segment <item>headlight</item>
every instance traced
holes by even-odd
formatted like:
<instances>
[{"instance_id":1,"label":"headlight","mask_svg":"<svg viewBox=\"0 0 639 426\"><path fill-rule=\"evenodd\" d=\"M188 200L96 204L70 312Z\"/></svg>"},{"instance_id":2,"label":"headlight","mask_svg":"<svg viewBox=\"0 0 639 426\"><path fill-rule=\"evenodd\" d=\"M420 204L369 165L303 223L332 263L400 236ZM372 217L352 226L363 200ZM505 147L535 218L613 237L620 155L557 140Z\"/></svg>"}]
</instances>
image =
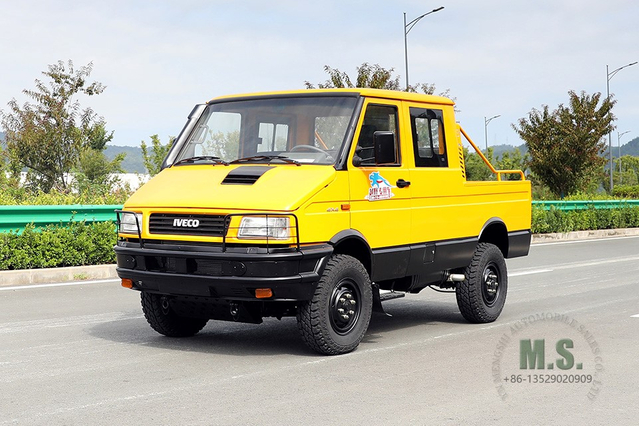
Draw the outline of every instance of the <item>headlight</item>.
<instances>
[{"instance_id":1,"label":"headlight","mask_svg":"<svg viewBox=\"0 0 639 426\"><path fill-rule=\"evenodd\" d=\"M119 232L125 234L133 234L138 235L142 230L142 217L143 217L141 213L127 212L121 212L119 216L120 220Z\"/></svg>"},{"instance_id":2,"label":"headlight","mask_svg":"<svg viewBox=\"0 0 639 426\"><path fill-rule=\"evenodd\" d=\"M290 221L288 217L249 216L244 216L241 221L238 233L238 238L254 238L270 238L282 240L290 239Z\"/></svg>"}]
</instances>

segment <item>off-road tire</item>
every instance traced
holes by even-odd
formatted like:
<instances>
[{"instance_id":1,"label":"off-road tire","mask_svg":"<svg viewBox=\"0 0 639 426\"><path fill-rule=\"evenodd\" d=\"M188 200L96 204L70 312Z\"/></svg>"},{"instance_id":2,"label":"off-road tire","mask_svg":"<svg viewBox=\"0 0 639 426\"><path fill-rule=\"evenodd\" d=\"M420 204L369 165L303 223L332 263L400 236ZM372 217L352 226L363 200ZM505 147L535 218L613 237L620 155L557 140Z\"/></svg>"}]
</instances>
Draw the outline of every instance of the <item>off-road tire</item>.
<instances>
[{"instance_id":1,"label":"off-road tire","mask_svg":"<svg viewBox=\"0 0 639 426\"><path fill-rule=\"evenodd\" d=\"M506 299L508 283L507 268L502 252L495 245L488 243L478 243L470 264L465 270L465 280L459 284L456 290L457 303L461 313L466 320L472 323L487 323L495 321L501 313Z\"/></svg>"},{"instance_id":2,"label":"off-road tire","mask_svg":"<svg viewBox=\"0 0 639 426\"><path fill-rule=\"evenodd\" d=\"M373 300L371 282L368 273L362 264L355 258L347 255L333 255L329 260L316 288L313 298L309 301L301 303L298 307L297 318L298 327L305 343L312 349L322 354L335 355L351 352L357 347L367 331L371 316Z\"/></svg>"},{"instance_id":3,"label":"off-road tire","mask_svg":"<svg viewBox=\"0 0 639 426\"><path fill-rule=\"evenodd\" d=\"M141 303L143 312L146 319L153 329L159 333L169 337L188 337L197 334L207 323L209 319L201 318L193 318L177 315L171 308L168 299L164 296L157 294L145 292L141 292Z\"/></svg>"}]
</instances>

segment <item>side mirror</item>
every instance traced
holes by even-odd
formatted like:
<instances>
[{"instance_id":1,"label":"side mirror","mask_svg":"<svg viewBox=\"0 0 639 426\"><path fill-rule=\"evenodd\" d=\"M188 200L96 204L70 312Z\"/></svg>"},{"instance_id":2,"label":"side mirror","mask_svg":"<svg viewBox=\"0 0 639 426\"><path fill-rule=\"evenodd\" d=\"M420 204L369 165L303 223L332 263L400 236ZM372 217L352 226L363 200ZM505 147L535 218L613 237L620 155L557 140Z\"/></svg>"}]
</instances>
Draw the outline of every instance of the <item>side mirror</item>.
<instances>
[{"instance_id":1,"label":"side mirror","mask_svg":"<svg viewBox=\"0 0 639 426\"><path fill-rule=\"evenodd\" d=\"M375 159L376 164L392 164L397 163L395 144L395 133L388 131L375 131L373 135Z\"/></svg>"}]
</instances>

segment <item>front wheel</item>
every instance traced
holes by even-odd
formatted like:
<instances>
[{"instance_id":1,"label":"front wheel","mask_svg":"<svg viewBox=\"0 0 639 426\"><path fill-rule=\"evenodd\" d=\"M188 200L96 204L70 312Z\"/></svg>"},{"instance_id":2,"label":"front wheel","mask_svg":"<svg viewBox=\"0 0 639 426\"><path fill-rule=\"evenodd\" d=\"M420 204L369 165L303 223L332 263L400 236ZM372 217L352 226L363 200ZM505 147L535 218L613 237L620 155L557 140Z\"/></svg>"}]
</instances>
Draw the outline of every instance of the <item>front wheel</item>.
<instances>
[{"instance_id":1,"label":"front wheel","mask_svg":"<svg viewBox=\"0 0 639 426\"><path fill-rule=\"evenodd\" d=\"M466 279L460 283L456 290L456 297L458 306L464 318L468 321L474 323L486 323L495 321L501 313L504 306L507 292L508 281L506 264L501 250L493 244L487 243L479 243L476 249L471 262L465 271Z\"/></svg>"},{"instance_id":2,"label":"front wheel","mask_svg":"<svg viewBox=\"0 0 639 426\"><path fill-rule=\"evenodd\" d=\"M311 300L303 303L298 308L297 319L298 327L305 342L310 348L322 354L334 355L352 352L359 344L367 330L371 317L373 300L371 283L367 271L357 259L347 255L333 255L329 260Z\"/></svg>"},{"instance_id":3,"label":"front wheel","mask_svg":"<svg viewBox=\"0 0 639 426\"><path fill-rule=\"evenodd\" d=\"M170 305L170 300L165 296L153 293L141 292L141 302L144 315L151 327L159 333L169 337L187 337L195 335L205 326L208 321L206 318L195 318L180 316L173 311Z\"/></svg>"}]
</instances>

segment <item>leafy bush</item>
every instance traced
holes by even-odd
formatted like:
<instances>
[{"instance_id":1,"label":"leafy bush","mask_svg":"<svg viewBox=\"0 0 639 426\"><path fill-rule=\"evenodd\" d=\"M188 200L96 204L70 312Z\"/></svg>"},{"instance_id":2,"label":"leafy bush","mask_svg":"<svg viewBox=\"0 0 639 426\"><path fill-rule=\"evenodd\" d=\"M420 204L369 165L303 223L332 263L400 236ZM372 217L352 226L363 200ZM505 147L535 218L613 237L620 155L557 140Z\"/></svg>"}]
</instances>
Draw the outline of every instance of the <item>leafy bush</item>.
<instances>
[{"instance_id":1,"label":"leafy bush","mask_svg":"<svg viewBox=\"0 0 639 426\"><path fill-rule=\"evenodd\" d=\"M532 211L532 233L556 233L587 230L609 229L635 227L639 227L639 207L626 206L612 209L596 209L593 207L587 209L568 211L552 208L548 210L535 206Z\"/></svg>"},{"instance_id":2,"label":"leafy bush","mask_svg":"<svg viewBox=\"0 0 639 426\"><path fill-rule=\"evenodd\" d=\"M639 199L639 185L618 185L613 188L613 196L618 197L629 199Z\"/></svg>"},{"instance_id":3,"label":"leafy bush","mask_svg":"<svg viewBox=\"0 0 639 426\"><path fill-rule=\"evenodd\" d=\"M21 235L13 232L5 233L0 233L0 270L22 269L90 265L114 263L115 259L113 248L116 242L115 224L111 222L98 222L94 223L76 222L66 224L52 225L36 230L32 224L27 226Z\"/></svg>"}]
</instances>

